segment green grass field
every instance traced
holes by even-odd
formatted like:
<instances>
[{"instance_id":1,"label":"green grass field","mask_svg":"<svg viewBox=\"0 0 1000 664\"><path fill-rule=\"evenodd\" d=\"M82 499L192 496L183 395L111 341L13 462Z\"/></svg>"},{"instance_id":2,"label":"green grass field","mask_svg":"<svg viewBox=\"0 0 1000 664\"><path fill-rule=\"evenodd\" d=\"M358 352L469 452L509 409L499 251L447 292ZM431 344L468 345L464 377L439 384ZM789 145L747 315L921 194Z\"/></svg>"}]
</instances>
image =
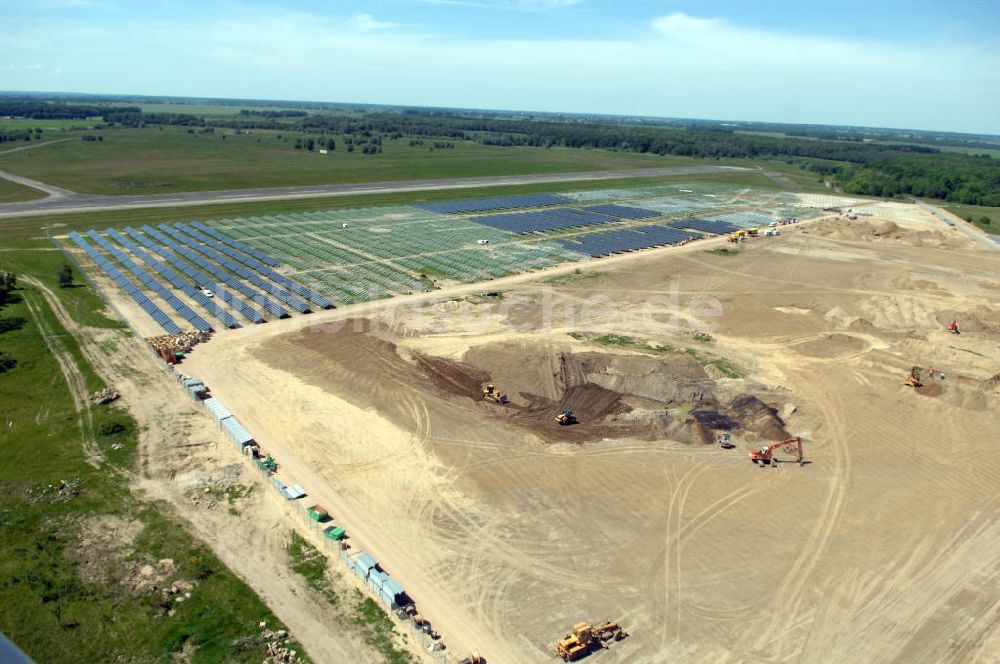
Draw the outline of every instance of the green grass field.
<instances>
[{"instance_id":1,"label":"green grass field","mask_svg":"<svg viewBox=\"0 0 1000 664\"><path fill-rule=\"evenodd\" d=\"M988 233L995 235L1000 235L1000 207L995 207L977 206L965 204L947 204L941 205L940 202L932 201L927 202L938 205L963 219L968 220L971 218L973 223ZM984 217L990 221L985 221Z\"/></svg>"},{"instance_id":2,"label":"green grass field","mask_svg":"<svg viewBox=\"0 0 1000 664\"><path fill-rule=\"evenodd\" d=\"M0 178L0 203L5 203L31 200L44 197L44 193L34 189L26 187Z\"/></svg>"},{"instance_id":3,"label":"green grass field","mask_svg":"<svg viewBox=\"0 0 1000 664\"><path fill-rule=\"evenodd\" d=\"M142 129L120 128L99 131L103 142L68 141L20 152L0 154L1 169L81 192L111 194L161 193L362 182L627 169L698 164L719 162L621 152L559 148L504 148L459 141L453 149L432 149L427 145L411 147L407 138L384 141L384 154L364 155L359 149L349 154L339 137L336 151L326 155L293 148L294 141L304 135L260 130L248 135L227 134L220 130L212 134L190 133L183 127L147 127Z\"/></svg>"},{"instance_id":4,"label":"green grass field","mask_svg":"<svg viewBox=\"0 0 1000 664\"><path fill-rule=\"evenodd\" d=\"M5 130L30 129L41 128L45 132L56 132L64 130L83 129L90 129L103 120L99 117L87 119L39 119L21 118L0 120L0 131Z\"/></svg>"},{"instance_id":5,"label":"green grass field","mask_svg":"<svg viewBox=\"0 0 1000 664\"><path fill-rule=\"evenodd\" d=\"M232 640L255 635L258 621L278 624L276 618L251 590L224 567L205 546L194 541L180 525L153 504L140 502L127 490L125 470L133 466L137 431L128 414L112 406L89 406L97 447L108 454L98 469L84 462L81 424L62 375L44 339L60 345L83 374L88 391L99 388L102 383L86 363L73 337L65 333L38 290L23 285L0 311L0 349L16 363L0 373L0 448L0 557L0 629L37 662L171 661L171 654L190 648L193 662L261 662L262 648L236 649ZM141 567L169 558L174 563L164 580L182 579L195 582L191 597L183 604L158 594L131 589L128 579ZM87 309L99 309L99 300L88 288L73 289L76 300L90 299ZM57 253L42 260L24 259L44 271L59 261ZM118 529L101 534L114 523L133 533L134 540L123 544ZM0 270L10 269L6 254L0 256Z\"/></svg>"}]
</instances>

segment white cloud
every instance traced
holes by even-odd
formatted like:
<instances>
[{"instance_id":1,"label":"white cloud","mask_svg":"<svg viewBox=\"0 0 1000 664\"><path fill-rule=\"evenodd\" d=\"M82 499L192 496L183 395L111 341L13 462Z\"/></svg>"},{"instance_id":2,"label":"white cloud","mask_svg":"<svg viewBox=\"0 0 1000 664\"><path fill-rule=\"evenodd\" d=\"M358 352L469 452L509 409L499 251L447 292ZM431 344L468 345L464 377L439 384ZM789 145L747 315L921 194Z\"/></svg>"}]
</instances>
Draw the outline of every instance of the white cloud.
<instances>
[{"instance_id":1,"label":"white cloud","mask_svg":"<svg viewBox=\"0 0 1000 664\"><path fill-rule=\"evenodd\" d=\"M370 14L365 13L354 16L351 23L354 28L365 31L382 30L394 29L402 27L402 24L390 22L378 21Z\"/></svg>"}]
</instances>

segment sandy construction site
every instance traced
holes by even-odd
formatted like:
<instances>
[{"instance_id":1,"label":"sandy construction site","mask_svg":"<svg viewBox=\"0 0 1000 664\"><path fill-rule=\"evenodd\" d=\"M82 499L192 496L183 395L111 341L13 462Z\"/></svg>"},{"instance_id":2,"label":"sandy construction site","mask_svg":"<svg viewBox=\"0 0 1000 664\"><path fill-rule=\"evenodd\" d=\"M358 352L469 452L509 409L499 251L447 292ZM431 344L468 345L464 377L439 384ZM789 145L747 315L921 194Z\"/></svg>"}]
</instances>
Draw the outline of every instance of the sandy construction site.
<instances>
[{"instance_id":1,"label":"sandy construction site","mask_svg":"<svg viewBox=\"0 0 1000 664\"><path fill-rule=\"evenodd\" d=\"M504 297L484 299L468 286L220 333L194 350L179 369L204 381L281 464L279 475L304 487L348 529L353 547L370 551L417 602L457 655L477 647L491 664L553 661L552 644L579 621L620 620L632 636L590 656L591 662L995 662L1000 645L1000 458L996 451L1000 418L1000 257L916 208L885 206L858 220L825 220L745 243L737 256L709 253L721 240L633 254L490 282ZM806 463L756 467L747 452L790 436L802 436ZM482 400L479 389L492 381L511 399L505 407ZM564 408L572 408L581 422L561 428L553 418ZM714 440L731 432L737 448L723 450ZM915 366L922 387L903 385ZM957 318L961 335L945 329Z\"/></svg>"}]
</instances>

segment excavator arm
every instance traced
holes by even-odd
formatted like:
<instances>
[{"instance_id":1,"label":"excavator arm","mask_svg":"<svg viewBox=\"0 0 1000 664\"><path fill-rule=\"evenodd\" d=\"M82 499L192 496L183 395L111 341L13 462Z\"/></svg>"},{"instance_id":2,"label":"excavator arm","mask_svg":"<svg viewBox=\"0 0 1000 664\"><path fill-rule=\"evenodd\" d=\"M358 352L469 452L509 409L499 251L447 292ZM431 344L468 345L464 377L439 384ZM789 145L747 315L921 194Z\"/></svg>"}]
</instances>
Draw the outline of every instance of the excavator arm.
<instances>
[{"instance_id":1,"label":"excavator arm","mask_svg":"<svg viewBox=\"0 0 1000 664\"><path fill-rule=\"evenodd\" d=\"M798 456L797 460L801 465L803 458L803 450L800 436L783 440L766 448L759 449L752 449L749 454L751 460L755 463L762 462L766 464L771 463L773 452L776 450L786 446L797 446Z\"/></svg>"}]
</instances>

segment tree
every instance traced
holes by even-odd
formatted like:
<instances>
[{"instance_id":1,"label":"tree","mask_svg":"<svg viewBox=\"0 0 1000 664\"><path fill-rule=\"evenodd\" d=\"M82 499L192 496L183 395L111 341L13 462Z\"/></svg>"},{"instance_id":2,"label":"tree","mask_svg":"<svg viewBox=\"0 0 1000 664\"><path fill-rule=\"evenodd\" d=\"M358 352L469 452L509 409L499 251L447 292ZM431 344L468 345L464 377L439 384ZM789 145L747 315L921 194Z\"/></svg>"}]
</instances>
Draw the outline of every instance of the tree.
<instances>
[{"instance_id":1,"label":"tree","mask_svg":"<svg viewBox=\"0 0 1000 664\"><path fill-rule=\"evenodd\" d=\"M71 287L74 283L74 277L72 268L69 264L64 262L61 267L58 274L58 282L60 287L64 288Z\"/></svg>"},{"instance_id":2,"label":"tree","mask_svg":"<svg viewBox=\"0 0 1000 664\"><path fill-rule=\"evenodd\" d=\"M980 219L980 223L983 225L989 225L991 224L991 220L989 216L985 215L982 215Z\"/></svg>"},{"instance_id":3,"label":"tree","mask_svg":"<svg viewBox=\"0 0 1000 664\"><path fill-rule=\"evenodd\" d=\"M15 273L5 273L3 280L3 284L4 288L8 291L15 290L17 282L17 278Z\"/></svg>"}]
</instances>

